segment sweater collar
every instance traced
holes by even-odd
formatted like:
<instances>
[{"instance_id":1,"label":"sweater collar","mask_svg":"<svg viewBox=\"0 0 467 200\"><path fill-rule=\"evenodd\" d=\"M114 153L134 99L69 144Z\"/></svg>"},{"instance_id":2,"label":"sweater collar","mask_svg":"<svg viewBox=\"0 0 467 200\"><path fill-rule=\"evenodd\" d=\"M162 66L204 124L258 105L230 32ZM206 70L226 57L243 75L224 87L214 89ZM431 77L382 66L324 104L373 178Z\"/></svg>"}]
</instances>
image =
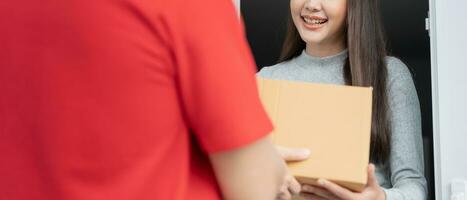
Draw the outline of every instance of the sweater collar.
<instances>
[{"instance_id":1,"label":"sweater collar","mask_svg":"<svg viewBox=\"0 0 467 200\"><path fill-rule=\"evenodd\" d=\"M343 64L348 56L348 50L346 49L339 53L334 55L323 57L317 57L307 54L304 49L301 54L295 59L298 65L305 67L310 66L331 66L335 65L339 66L343 65Z\"/></svg>"}]
</instances>

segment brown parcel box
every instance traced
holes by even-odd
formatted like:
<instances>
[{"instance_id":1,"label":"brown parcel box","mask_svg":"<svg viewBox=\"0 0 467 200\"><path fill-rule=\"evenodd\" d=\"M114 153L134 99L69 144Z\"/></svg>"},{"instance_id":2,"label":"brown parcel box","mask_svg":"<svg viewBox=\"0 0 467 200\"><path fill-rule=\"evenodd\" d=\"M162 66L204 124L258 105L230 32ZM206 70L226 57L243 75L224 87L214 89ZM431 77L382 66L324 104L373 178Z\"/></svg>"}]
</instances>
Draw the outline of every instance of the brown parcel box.
<instances>
[{"instance_id":1,"label":"brown parcel box","mask_svg":"<svg viewBox=\"0 0 467 200\"><path fill-rule=\"evenodd\" d=\"M311 149L311 156L307 161L289 163L288 166L291 172L301 183L316 184L317 178L325 178L354 191L362 191L367 181L367 167L369 162L372 98L372 88L319 84L280 80L271 80L258 78L260 96L264 106L275 126L275 131L270 135L275 144L287 147L305 147Z\"/></svg>"}]
</instances>

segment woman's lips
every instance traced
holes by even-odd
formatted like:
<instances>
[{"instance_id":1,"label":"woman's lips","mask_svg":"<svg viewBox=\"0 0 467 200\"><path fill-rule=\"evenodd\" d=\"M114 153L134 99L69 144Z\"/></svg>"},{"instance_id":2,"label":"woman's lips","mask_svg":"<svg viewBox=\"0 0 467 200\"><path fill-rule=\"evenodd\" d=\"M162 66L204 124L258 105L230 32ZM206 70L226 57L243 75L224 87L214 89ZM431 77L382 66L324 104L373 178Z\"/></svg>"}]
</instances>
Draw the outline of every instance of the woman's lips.
<instances>
[{"instance_id":1,"label":"woman's lips","mask_svg":"<svg viewBox=\"0 0 467 200\"><path fill-rule=\"evenodd\" d=\"M326 18L319 17L315 16L301 16L303 23L303 24L305 28L310 30L315 31L323 27L328 21Z\"/></svg>"}]
</instances>

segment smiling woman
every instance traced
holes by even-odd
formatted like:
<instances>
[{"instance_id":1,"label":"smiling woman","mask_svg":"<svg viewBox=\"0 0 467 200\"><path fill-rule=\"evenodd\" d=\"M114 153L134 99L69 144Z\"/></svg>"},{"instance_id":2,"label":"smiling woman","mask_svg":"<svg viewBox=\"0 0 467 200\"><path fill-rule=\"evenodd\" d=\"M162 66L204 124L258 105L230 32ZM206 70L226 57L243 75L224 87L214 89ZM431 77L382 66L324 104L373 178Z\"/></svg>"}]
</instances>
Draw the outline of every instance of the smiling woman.
<instances>
[{"instance_id":1,"label":"smiling woman","mask_svg":"<svg viewBox=\"0 0 467 200\"><path fill-rule=\"evenodd\" d=\"M377 10L377 1L370 1L340 0L326 1L290 0L291 18L279 62L284 62L292 60L297 60L306 55L319 58L340 55L339 61L344 65L338 67L342 74L345 84L357 86L370 86L374 87L373 108L372 147L372 161L384 164L389 157L391 132L387 112L387 78L385 41L382 32L381 24ZM323 24L315 25L314 29L307 28L308 23L303 19L321 17ZM316 82L313 78L305 81ZM317 65L314 63L307 63L307 65ZM315 19L310 21L321 22ZM331 83L336 82L331 79Z\"/></svg>"},{"instance_id":2,"label":"smiling woman","mask_svg":"<svg viewBox=\"0 0 467 200\"><path fill-rule=\"evenodd\" d=\"M322 54L322 56L339 53L341 51L345 48L344 25L346 17L347 1L345 0L340 0L326 1L322 4L320 1L298 0L290 0L291 14L291 18L295 27L289 27L292 28L296 28L304 42L308 44L306 49L307 53L313 55Z\"/></svg>"},{"instance_id":3,"label":"smiling woman","mask_svg":"<svg viewBox=\"0 0 467 200\"><path fill-rule=\"evenodd\" d=\"M419 102L410 72L405 64L397 58L388 56L386 52L386 46L379 13L379 1L373 0L290 0L289 25L278 64L262 68L258 75L265 78L294 80L332 84L362 86L369 86L374 87L371 147L371 161L376 164L376 171L369 169L368 174L375 180L368 180L371 184L361 193L352 193L330 182L322 181L321 187L304 187L305 196L312 198L318 196L322 198L363 199L425 199L427 191L424 174L423 151Z\"/></svg>"}]
</instances>

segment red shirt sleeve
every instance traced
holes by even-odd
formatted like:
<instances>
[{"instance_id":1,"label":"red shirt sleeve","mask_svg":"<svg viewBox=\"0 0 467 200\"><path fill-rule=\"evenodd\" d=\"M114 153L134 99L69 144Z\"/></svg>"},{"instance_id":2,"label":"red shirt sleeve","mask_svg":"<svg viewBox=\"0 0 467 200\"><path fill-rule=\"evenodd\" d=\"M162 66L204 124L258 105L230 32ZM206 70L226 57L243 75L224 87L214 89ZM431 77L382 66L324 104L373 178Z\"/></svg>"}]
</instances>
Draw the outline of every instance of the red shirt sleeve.
<instances>
[{"instance_id":1,"label":"red shirt sleeve","mask_svg":"<svg viewBox=\"0 0 467 200\"><path fill-rule=\"evenodd\" d=\"M173 38L169 41L173 46L176 65L176 78L187 119L202 148L209 153L233 149L253 142L265 136L272 130L272 126L260 102L255 79L255 65L244 34L241 23L236 13L231 0L210 0L204 1L188 0L177 6L177 13L171 20L178 25L172 31Z\"/></svg>"}]
</instances>

